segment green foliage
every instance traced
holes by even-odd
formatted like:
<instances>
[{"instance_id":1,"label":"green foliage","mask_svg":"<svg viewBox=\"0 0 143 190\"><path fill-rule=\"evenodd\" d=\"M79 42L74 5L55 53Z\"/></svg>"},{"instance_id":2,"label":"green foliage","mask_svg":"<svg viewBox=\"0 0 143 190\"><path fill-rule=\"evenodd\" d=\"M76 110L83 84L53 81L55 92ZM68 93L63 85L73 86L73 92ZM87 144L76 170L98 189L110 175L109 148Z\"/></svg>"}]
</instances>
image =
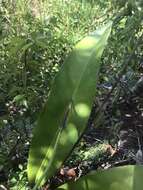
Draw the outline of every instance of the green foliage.
<instances>
[{"instance_id":1,"label":"green foliage","mask_svg":"<svg viewBox=\"0 0 143 190\"><path fill-rule=\"evenodd\" d=\"M29 190L27 177L26 172L26 165L19 165L19 170L14 173L13 172L12 170L9 174L9 188L12 190Z\"/></svg>"},{"instance_id":2,"label":"green foliage","mask_svg":"<svg viewBox=\"0 0 143 190\"><path fill-rule=\"evenodd\" d=\"M99 29L91 35L85 38L77 44L67 59L65 63L56 78L53 85L47 102L39 118L38 124L35 130L34 136L31 147L29 156L28 173L29 178L30 182L36 182L37 186L41 185L47 178L51 177L60 166L67 156L71 150L78 138L83 132L87 122L91 109L95 94L95 86L97 82L97 78L100 65L99 64L100 58L104 49L106 43L111 30L111 23L106 26Z\"/></svg>"},{"instance_id":3,"label":"green foliage","mask_svg":"<svg viewBox=\"0 0 143 190\"><path fill-rule=\"evenodd\" d=\"M97 99L104 99L104 93L106 94L108 90L103 89L102 86L111 87L116 83L117 75L122 72L122 76L121 80L113 91L109 104L115 108L108 121L112 120L110 127L111 132L117 119L113 117L117 114L121 119L121 114L118 105L119 100L122 95L126 95L126 97L130 97L130 93L143 71L142 61L143 54L141 41L137 47L136 44L143 31L142 29L143 13L142 9L143 5L142 0L88 0L24 0L1 0L0 3L0 93L0 185L3 178L3 170L6 177L4 184L7 183L7 187L11 189L27 189L27 183L25 166L19 172L19 161L23 166L27 160L27 156L32 134L32 129L35 125L39 111L46 100L52 86L52 81L62 65L65 58L71 50L74 44L91 32L97 28L95 27L106 23L111 17L114 21L112 31L108 43L108 48L105 50L101 60L102 65L99 80L97 94ZM91 159L98 158L95 146L87 148L85 152L79 151L80 156L77 154L83 161L86 155L87 162ZM101 122L102 126L107 126L103 107L102 114L104 118ZM122 82L126 86L124 90L121 86ZM128 58L133 54L132 58L128 63ZM139 110L142 103L137 103ZM115 142L117 137L114 136L112 142ZM83 108L82 115L86 114ZM123 70L124 65L127 65L126 69Z\"/></svg>"},{"instance_id":4,"label":"green foliage","mask_svg":"<svg viewBox=\"0 0 143 190\"><path fill-rule=\"evenodd\" d=\"M78 190L104 190L102 189L111 190L125 190L123 189L132 190L138 190L142 187L142 183L143 167L141 166L125 166L121 167L110 169L106 171L102 171L94 172L94 171L85 176L80 178L80 179L75 182L71 182L60 187L59 190L73 190L71 189Z\"/></svg>"},{"instance_id":5,"label":"green foliage","mask_svg":"<svg viewBox=\"0 0 143 190\"><path fill-rule=\"evenodd\" d=\"M0 2L1 28L0 39L1 45L0 55L1 59L0 70L0 89L4 89L0 91L0 95L3 99L3 103L11 101L16 96L22 94L24 95L28 106L25 111L35 120L37 115L37 112L41 107L46 98L51 86L51 82L57 72L62 64L67 54L71 49L72 46L89 32L95 30L96 24L102 22L103 18L97 20L95 18L102 14L102 10L100 8L100 3L94 6L90 3L85 3L81 1L60 1L62 0L55 1L51 0L47 1L46 0L39 2L38 0L28 1L20 0L22 1L10 1L7 0ZM108 1L106 5L110 5ZM108 9L104 9L105 12Z\"/></svg>"}]
</instances>

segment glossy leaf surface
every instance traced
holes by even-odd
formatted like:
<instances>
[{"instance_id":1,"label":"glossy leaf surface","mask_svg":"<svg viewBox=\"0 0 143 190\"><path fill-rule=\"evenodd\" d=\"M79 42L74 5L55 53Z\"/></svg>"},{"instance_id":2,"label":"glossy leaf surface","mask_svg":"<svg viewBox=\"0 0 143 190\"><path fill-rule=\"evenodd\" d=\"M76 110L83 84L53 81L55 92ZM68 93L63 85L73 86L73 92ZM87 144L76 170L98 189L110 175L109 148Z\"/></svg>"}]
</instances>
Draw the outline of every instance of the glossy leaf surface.
<instances>
[{"instance_id":1,"label":"glossy leaf surface","mask_svg":"<svg viewBox=\"0 0 143 190\"><path fill-rule=\"evenodd\" d=\"M73 50L66 60L62 67L60 71L57 75L54 81L49 97L45 106L39 118L38 123L35 129L31 147L29 155L28 166L28 177L30 182L36 182L37 186L43 184L45 180L53 175L67 156L76 142L79 136L83 131L86 125L91 109L93 100L95 95L96 89L97 78L100 66L100 59L105 46L109 35L111 30L111 22L109 24L99 29L93 34L85 38L78 43ZM63 128L60 126L64 126Z\"/></svg>"},{"instance_id":2,"label":"glossy leaf surface","mask_svg":"<svg viewBox=\"0 0 143 190\"><path fill-rule=\"evenodd\" d=\"M62 187L57 189L58 190L82 190L141 190L143 186L143 182L142 178L143 174L143 166L125 166L121 167L110 169L106 171L91 172L91 173L85 176L80 178L78 181L63 185Z\"/></svg>"}]
</instances>

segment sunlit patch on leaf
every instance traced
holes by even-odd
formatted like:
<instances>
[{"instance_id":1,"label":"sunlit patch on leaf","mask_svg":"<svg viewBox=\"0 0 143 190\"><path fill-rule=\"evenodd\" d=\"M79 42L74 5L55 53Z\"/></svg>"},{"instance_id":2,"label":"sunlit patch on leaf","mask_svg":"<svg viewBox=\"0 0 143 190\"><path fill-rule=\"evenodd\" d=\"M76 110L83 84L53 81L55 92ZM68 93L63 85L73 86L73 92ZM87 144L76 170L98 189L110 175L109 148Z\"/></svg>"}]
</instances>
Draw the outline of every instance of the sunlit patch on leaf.
<instances>
[{"instance_id":1,"label":"sunlit patch on leaf","mask_svg":"<svg viewBox=\"0 0 143 190\"><path fill-rule=\"evenodd\" d=\"M90 113L91 110L90 109L88 105L83 103L80 103L76 105L75 108L76 112L79 116L85 118L83 117L88 117Z\"/></svg>"},{"instance_id":2,"label":"sunlit patch on leaf","mask_svg":"<svg viewBox=\"0 0 143 190\"><path fill-rule=\"evenodd\" d=\"M92 48L95 43L95 38L90 36L88 38L87 36L84 40L84 42L82 41L78 43L75 47L75 48L80 49L85 49L90 48L88 49Z\"/></svg>"}]
</instances>

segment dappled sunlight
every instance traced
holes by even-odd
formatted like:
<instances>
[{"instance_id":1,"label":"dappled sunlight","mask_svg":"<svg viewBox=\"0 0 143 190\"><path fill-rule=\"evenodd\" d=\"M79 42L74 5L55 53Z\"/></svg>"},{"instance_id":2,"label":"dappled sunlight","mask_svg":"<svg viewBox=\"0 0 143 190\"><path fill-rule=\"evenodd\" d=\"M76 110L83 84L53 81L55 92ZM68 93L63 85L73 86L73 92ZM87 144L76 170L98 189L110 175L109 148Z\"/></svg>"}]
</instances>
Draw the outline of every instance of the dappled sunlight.
<instances>
[{"instance_id":1,"label":"dappled sunlight","mask_svg":"<svg viewBox=\"0 0 143 190\"><path fill-rule=\"evenodd\" d=\"M85 38L83 39L85 40L83 40L76 45L75 48L79 50L87 50L94 47L97 41L95 38L96 37L89 36Z\"/></svg>"},{"instance_id":2,"label":"dappled sunlight","mask_svg":"<svg viewBox=\"0 0 143 190\"><path fill-rule=\"evenodd\" d=\"M45 169L48 167L48 163L54 152L54 148L50 146L51 147L49 147L44 160L43 161L40 168L39 168L38 172L36 176L36 181L38 181L44 173Z\"/></svg>"},{"instance_id":3,"label":"dappled sunlight","mask_svg":"<svg viewBox=\"0 0 143 190\"><path fill-rule=\"evenodd\" d=\"M83 103L77 103L79 104L75 105L75 109L78 116L84 118L88 117L90 113L90 108L87 104Z\"/></svg>"},{"instance_id":4,"label":"dappled sunlight","mask_svg":"<svg viewBox=\"0 0 143 190\"><path fill-rule=\"evenodd\" d=\"M78 139L78 132L75 125L73 123L69 123L66 127L66 128L62 133L60 140L60 143L63 147L66 143L67 145L67 141L71 143L73 143L77 140L75 139Z\"/></svg>"},{"instance_id":5,"label":"dappled sunlight","mask_svg":"<svg viewBox=\"0 0 143 190\"><path fill-rule=\"evenodd\" d=\"M78 132L75 125L73 123L69 123L66 130L66 134L68 138L67 140L68 140L72 143L74 143L78 138Z\"/></svg>"},{"instance_id":6,"label":"dappled sunlight","mask_svg":"<svg viewBox=\"0 0 143 190\"><path fill-rule=\"evenodd\" d=\"M35 179L34 180L35 176L36 171L37 173L39 162L41 162L41 158L45 155L43 151L41 151L41 147L40 149L37 145L37 149L34 151L32 152L34 153L30 154L28 160L29 164L27 168L28 172L28 175L29 181L33 183ZM35 154L37 158L36 160L35 158ZM37 150L39 148L39 149L38 153Z\"/></svg>"}]
</instances>

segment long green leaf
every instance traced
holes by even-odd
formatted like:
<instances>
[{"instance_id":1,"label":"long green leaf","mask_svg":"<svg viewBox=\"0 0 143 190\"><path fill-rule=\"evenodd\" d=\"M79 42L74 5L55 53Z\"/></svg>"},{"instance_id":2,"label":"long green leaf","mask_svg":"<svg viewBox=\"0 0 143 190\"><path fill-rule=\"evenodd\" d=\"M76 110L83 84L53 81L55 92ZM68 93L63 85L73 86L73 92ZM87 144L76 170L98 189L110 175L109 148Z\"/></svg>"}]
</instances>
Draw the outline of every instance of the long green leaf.
<instances>
[{"instance_id":1,"label":"long green leaf","mask_svg":"<svg viewBox=\"0 0 143 190\"><path fill-rule=\"evenodd\" d=\"M126 166L110 169L106 171L104 171L92 172L76 181L77 182L72 182L68 184L66 184L57 189L58 190L142 190L143 188L143 182L142 178L143 174L143 166L133 166L129 165L131 166Z\"/></svg>"},{"instance_id":2,"label":"long green leaf","mask_svg":"<svg viewBox=\"0 0 143 190\"><path fill-rule=\"evenodd\" d=\"M100 67L100 58L107 42L107 40L111 30L111 22L109 24L99 29L93 34L85 38L77 44L71 53L68 57L60 71L56 77L53 84L50 95L44 108L39 118L37 126L34 131L34 136L31 147L29 155L28 166L28 177L30 182L36 182L37 186L41 186L47 178L51 177L60 166L63 161L69 153L76 142L79 136L83 131L85 127L91 110L93 99L95 95L98 72Z\"/></svg>"}]
</instances>

